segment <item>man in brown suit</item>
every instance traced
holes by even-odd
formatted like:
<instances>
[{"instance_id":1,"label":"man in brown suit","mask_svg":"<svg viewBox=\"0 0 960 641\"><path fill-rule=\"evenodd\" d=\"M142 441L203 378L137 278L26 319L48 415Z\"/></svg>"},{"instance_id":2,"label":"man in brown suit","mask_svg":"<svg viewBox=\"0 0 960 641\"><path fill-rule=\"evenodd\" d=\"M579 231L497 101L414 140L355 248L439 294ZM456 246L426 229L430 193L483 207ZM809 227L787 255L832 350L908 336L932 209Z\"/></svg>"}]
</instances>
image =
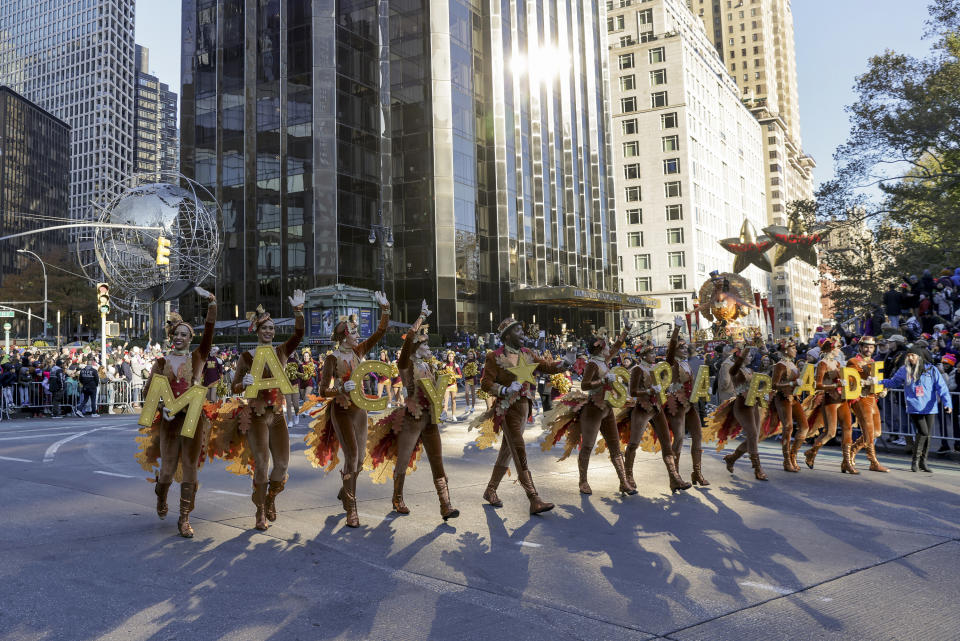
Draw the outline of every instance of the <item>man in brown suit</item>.
<instances>
[{"instance_id":1,"label":"man in brown suit","mask_svg":"<svg viewBox=\"0 0 960 641\"><path fill-rule=\"evenodd\" d=\"M503 442L489 483L483 496L492 506L501 507L502 503L495 492L508 468L508 459L512 455L520 483L526 492L530 503L530 514L536 514L553 509L554 505L539 498L528 467L523 438L523 431L532 408L537 388L533 371L538 370L542 373L553 374L565 371L567 367L564 362L549 362L536 355L529 349L522 347L524 334L521 322L511 317L501 322L498 331L503 344L500 348L487 354L481 381L481 389L495 399L492 410L495 430L503 433Z\"/></svg>"}]
</instances>

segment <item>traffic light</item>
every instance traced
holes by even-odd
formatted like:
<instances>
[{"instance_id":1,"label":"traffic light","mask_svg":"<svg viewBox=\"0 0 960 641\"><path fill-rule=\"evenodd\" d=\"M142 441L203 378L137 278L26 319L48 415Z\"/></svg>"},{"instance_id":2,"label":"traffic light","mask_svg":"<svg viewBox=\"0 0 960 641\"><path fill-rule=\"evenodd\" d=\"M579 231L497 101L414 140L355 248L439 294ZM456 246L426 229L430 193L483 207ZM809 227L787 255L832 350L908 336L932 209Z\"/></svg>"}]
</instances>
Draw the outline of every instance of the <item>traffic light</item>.
<instances>
[{"instance_id":1,"label":"traffic light","mask_svg":"<svg viewBox=\"0 0 960 641\"><path fill-rule=\"evenodd\" d=\"M169 261L171 241L163 236L159 236L157 240L157 246L156 265L169 265Z\"/></svg>"},{"instance_id":2,"label":"traffic light","mask_svg":"<svg viewBox=\"0 0 960 641\"><path fill-rule=\"evenodd\" d=\"M98 310L101 315L105 315L109 313L110 309L110 302L109 285L106 283L98 283L97 288L97 302Z\"/></svg>"}]
</instances>

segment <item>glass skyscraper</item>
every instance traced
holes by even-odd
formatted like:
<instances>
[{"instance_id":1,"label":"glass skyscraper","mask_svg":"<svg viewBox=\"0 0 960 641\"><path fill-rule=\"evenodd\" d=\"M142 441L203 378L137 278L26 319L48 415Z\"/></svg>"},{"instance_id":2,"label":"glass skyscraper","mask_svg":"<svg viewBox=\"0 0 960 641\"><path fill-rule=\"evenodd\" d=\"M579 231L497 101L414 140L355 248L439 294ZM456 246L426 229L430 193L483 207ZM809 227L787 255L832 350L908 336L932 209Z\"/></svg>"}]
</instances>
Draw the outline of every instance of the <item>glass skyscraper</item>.
<instances>
[{"instance_id":1,"label":"glass skyscraper","mask_svg":"<svg viewBox=\"0 0 960 641\"><path fill-rule=\"evenodd\" d=\"M604 311L624 304L615 291L617 280L605 39L605 6L591 0L183 0L181 163L183 173L208 186L222 204L226 236L224 262L217 284L221 300L247 310L262 302L277 315L289 315L285 297L292 291L341 283L371 289L386 288L401 320L412 320L423 298L437 311L431 321L436 331L487 331L511 311L550 330L587 318L604 325Z\"/></svg>"}]
</instances>

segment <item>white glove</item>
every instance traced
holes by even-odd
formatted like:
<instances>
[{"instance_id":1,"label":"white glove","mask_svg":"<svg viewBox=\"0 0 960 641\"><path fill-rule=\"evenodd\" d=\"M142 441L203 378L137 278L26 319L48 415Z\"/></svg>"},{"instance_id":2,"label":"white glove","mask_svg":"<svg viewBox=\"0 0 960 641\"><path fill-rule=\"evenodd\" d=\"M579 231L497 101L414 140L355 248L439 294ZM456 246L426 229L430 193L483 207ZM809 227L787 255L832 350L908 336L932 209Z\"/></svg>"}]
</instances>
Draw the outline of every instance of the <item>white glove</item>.
<instances>
[{"instance_id":1,"label":"white glove","mask_svg":"<svg viewBox=\"0 0 960 641\"><path fill-rule=\"evenodd\" d=\"M254 378L251 373L246 373L242 379L242 384L245 386L249 386L254 384Z\"/></svg>"},{"instance_id":2,"label":"white glove","mask_svg":"<svg viewBox=\"0 0 960 641\"><path fill-rule=\"evenodd\" d=\"M650 387L652 391L659 394L661 391L662 387L659 385L654 385Z\"/></svg>"},{"instance_id":3,"label":"white glove","mask_svg":"<svg viewBox=\"0 0 960 641\"><path fill-rule=\"evenodd\" d=\"M210 292L198 286L193 288L196 294L203 298L211 299L215 299L214 295Z\"/></svg>"},{"instance_id":4,"label":"white glove","mask_svg":"<svg viewBox=\"0 0 960 641\"><path fill-rule=\"evenodd\" d=\"M351 392L356 388L356 384L353 380L348 380L344 382L343 387L346 392Z\"/></svg>"},{"instance_id":5,"label":"white glove","mask_svg":"<svg viewBox=\"0 0 960 641\"><path fill-rule=\"evenodd\" d=\"M615 381L616 379L616 375L613 371L609 371L605 374L604 378L606 382L610 382L611 383Z\"/></svg>"},{"instance_id":6,"label":"white glove","mask_svg":"<svg viewBox=\"0 0 960 641\"><path fill-rule=\"evenodd\" d=\"M522 388L522 384L517 381L513 381L507 388L507 395L512 395L516 394L520 392Z\"/></svg>"},{"instance_id":7,"label":"white glove","mask_svg":"<svg viewBox=\"0 0 960 641\"><path fill-rule=\"evenodd\" d=\"M162 415L164 420L169 422L173 420L175 414L169 410L165 405L161 410Z\"/></svg>"},{"instance_id":8,"label":"white glove","mask_svg":"<svg viewBox=\"0 0 960 641\"><path fill-rule=\"evenodd\" d=\"M680 327L681 328L685 325L685 321L683 317L679 316L675 316L674 323L676 327Z\"/></svg>"},{"instance_id":9,"label":"white glove","mask_svg":"<svg viewBox=\"0 0 960 641\"><path fill-rule=\"evenodd\" d=\"M292 296L288 297L288 300L293 308L296 310L303 307L305 303L305 295L302 290L296 289L298 290L294 290Z\"/></svg>"},{"instance_id":10,"label":"white glove","mask_svg":"<svg viewBox=\"0 0 960 641\"><path fill-rule=\"evenodd\" d=\"M383 292L378 291L374 293L374 297L376 301L381 308L389 308L390 306L388 300Z\"/></svg>"},{"instance_id":11,"label":"white glove","mask_svg":"<svg viewBox=\"0 0 960 641\"><path fill-rule=\"evenodd\" d=\"M428 306L426 301L422 299L421 308L421 316L425 319L431 315L432 313Z\"/></svg>"}]
</instances>

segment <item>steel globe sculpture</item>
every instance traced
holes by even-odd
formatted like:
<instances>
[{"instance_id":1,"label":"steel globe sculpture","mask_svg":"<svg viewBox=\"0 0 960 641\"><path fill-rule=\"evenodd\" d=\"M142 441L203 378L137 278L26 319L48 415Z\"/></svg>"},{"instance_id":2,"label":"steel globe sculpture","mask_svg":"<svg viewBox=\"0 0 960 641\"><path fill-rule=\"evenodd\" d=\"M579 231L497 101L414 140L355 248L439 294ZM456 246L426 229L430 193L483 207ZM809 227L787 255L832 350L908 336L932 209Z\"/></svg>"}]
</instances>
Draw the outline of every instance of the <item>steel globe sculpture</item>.
<instances>
[{"instance_id":1,"label":"steel globe sculpture","mask_svg":"<svg viewBox=\"0 0 960 641\"><path fill-rule=\"evenodd\" d=\"M221 250L218 204L210 192L197 183L178 174L160 175L151 173L130 176L99 204L100 213L97 222L113 224L118 227L97 227L92 232L92 245L97 264L109 281L131 297L149 300L168 300L177 297L210 276L218 262ZM158 264L158 242L169 241L167 264ZM159 177L170 182L155 182Z\"/></svg>"}]
</instances>

